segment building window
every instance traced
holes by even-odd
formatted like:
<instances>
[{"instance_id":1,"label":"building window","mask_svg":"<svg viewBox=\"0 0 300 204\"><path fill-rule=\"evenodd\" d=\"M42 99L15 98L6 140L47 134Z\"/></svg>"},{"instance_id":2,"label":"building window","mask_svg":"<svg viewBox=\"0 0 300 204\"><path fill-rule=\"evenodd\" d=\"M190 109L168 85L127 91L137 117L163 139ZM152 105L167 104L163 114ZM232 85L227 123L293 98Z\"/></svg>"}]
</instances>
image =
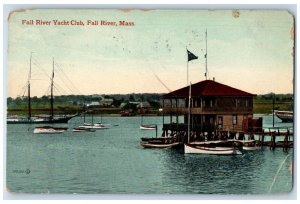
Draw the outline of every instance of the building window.
<instances>
[{"instance_id":1,"label":"building window","mask_svg":"<svg viewBox=\"0 0 300 204\"><path fill-rule=\"evenodd\" d=\"M214 118L212 117L209 118L210 125L213 125L214 123Z\"/></svg>"},{"instance_id":2,"label":"building window","mask_svg":"<svg viewBox=\"0 0 300 204\"><path fill-rule=\"evenodd\" d=\"M238 99L235 99L235 106L237 109L238 105Z\"/></svg>"},{"instance_id":3,"label":"building window","mask_svg":"<svg viewBox=\"0 0 300 204\"><path fill-rule=\"evenodd\" d=\"M223 124L223 117L222 116L218 116L218 128L222 128Z\"/></svg>"},{"instance_id":4,"label":"building window","mask_svg":"<svg viewBox=\"0 0 300 204\"><path fill-rule=\"evenodd\" d=\"M245 107L249 107L249 103L248 99L245 99Z\"/></svg>"},{"instance_id":5,"label":"building window","mask_svg":"<svg viewBox=\"0 0 300 204\"><path fill-rule=\"evenodd\" d=\"M237 125L237 115L233 115L232 118L232 123L233 125Z\"/></svg>"},{"instance_id":6,"label":"building window","mask_svg":"<svg viewBox=\"0 0 300 204\"><path fill-rule=\"evenodd\" d=\"M213 107L213 100L210 100L210 107Z\"/></svg>"}]
</instances>

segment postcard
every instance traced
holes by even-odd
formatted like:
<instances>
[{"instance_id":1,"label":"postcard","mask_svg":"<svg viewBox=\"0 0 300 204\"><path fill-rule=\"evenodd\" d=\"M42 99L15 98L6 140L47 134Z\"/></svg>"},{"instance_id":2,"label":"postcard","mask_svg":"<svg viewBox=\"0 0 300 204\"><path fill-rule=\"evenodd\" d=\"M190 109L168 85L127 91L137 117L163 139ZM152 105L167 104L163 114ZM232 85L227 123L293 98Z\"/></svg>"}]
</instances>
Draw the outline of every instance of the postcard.
<instances>
[{"instance_id":1,"label":"postcard","mask_svg":"<svg viewBox=\"0 0 300 204\"><path fill-rule=\"evenodd\" d=\"M101 9L29 9L12 11L8 18L7 116L6 190L13 193L54 194L139 194L248 195L268 195L290 193L293 189L293 169L294 155L293 140L294 112L294 17L287 10L201 10Z\"/></svg>"}]
</instances>

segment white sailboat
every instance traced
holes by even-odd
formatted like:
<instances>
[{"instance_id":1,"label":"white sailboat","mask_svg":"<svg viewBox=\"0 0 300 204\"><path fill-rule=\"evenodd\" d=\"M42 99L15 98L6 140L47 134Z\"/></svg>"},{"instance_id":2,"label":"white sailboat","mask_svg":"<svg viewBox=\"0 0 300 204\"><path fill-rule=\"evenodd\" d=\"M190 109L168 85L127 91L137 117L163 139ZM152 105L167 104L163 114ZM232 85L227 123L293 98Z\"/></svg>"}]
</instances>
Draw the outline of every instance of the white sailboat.
<instances>
[{"instance_id":1,"label":"white sailboat","mask_svg":"<svg viewBox=\"0 0 300 204\"><path fill-rule=\"evenodd\" d=\"M76 127L78 128L73 128L73 130L71 131L76 132L95 132L96 130L91 128L81 127Z\"/></svg>"},{"instance_id":2,"label":"white sailboat","mask_svg":"<svg viewBox=\"0 0 300 204\"><path fill-rule=\"evenodd\" d=\"M94 125L93 120L93 113L94 112L90 111L92 114L91 113L92 117L92 121L91 123L87 123L83 122L85 123L77 128L80 128L95 129L108 129L108 127L100 123L95 123Z\"/></svg>"},{"instance_id":3,"label":"white sailboat","mask_svg":"<svg viewBox=\"0 0 300 204\"><path fill-rule=\"evenodd\" d=\"M194 145L189 144L185 144L184 146L184 150L186 154L202 154L219 155L238 155L242 154L240 151L233 147L209 147Z\"/></svg>"},{"instance_id":4,"label":"white sailboat","mask_svg":"<svg viewBox=\"0 0 300 204\"><path fill-rule=\"evenodd\" d=\"M143 122L143 115L141 115L141 122L140 129L143 130L156 130L157 129L157 125L155 124L144 125Z\"/></svg>"}]
</instances>

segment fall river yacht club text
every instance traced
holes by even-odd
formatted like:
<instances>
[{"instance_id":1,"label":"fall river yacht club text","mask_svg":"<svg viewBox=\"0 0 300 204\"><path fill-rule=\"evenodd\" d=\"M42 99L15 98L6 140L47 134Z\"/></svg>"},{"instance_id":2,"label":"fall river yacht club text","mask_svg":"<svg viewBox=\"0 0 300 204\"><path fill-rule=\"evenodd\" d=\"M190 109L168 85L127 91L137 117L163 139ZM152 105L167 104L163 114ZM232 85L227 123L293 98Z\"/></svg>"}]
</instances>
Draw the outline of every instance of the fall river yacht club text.
<instances>
[{"instance_id":1,"label":"fall river yacht club text","mask_svg":"<svg viewBox=\"0 0 300 204\"><path fill-rule=\"evenodd\" d=\"M28 25L47 26L51 26L49 25L56 26L135 26L135 23L131 21L127 21L123 20L118 21L98 20L88 20L84 21L80 20L31 20L33 19L29 20L24 19L21 21L22 25Z\"/></svg>"}]
</instances>

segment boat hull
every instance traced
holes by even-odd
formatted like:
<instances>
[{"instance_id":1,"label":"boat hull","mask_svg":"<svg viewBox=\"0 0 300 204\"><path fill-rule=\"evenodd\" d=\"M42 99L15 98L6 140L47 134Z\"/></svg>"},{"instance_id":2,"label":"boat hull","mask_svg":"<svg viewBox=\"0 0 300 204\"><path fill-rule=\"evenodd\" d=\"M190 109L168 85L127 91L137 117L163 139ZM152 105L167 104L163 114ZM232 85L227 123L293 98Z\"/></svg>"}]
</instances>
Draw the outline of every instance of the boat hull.
<instances>
[{"instance_id":1,"label":"boat hull","mask_svg":"<svg viewBox=\"0 0 300 204\"><path fill-rule=\"evenodd\" d=\"M142 130L155 130L156 128L156 126L151 126L141 125L140 128Z\"/></svg>"},{"instance_id":2,"label":"boat hull","mask_svg":"<svg viewBox=\"0 0 300 204\"><path fill-rule=\"evenodd\" d=\"M81 125L83 126L79 126L79 128L94 129L110 129L108 127L96 125Z\"/></svg>"},{"instance_id":3,"label":"boat hull","mask_svg":"<svg viewBox=\"0 0 300 204\"><path fill-rule=\"evenodd\" d=\"M141 146L144 148L173 148L177 147L181 145L182 144L178 142L176 143L165 144L161 144L145 143L141 143Z\"/></svg>"},{"instance_id":4,"label":"boat hull","mask_svg":"<svg viewBox=\"0 0 300 204\"><path fill-rule=\"evenodd\" d=\"M242 148L244 149L242 150L249 151L261 150L263 148L260 146L252 146L254 147L248 146L243 146Z\"/></svg>"},{"instance_id":5,"label":"boat hull","mask_svg":"<svg viewBox=\"0 0 300 204\"><path fill-rule=\"evenodd\" d=\"M202 154L219 155L241 155L242 153L238 150L236 148L226 147L206 147L186 145L185 143L184 148L184 153L187 154Z\"/></svg>"},{"instance_id":6,"label":"boat hull","mask_svg":"<svg viewBox=\"0 0 300 204\"><path fill-rule=\"evenodd\" d=\"M293 112L289 111L279 111L275 112L275 114L278 118L282 120L283 123L286 123L293 122Z\"/></svg>"},{"instance_id":7,"label":"boat hull","mask_svg":"<svg viewBox=\"0 0 300 204\"><path fill-rule=\"evenodd\" d=\"M46 127L35 127L33 133L36 134L57 134L62 133L66 131L67 131L68 128L62 128Z\"/></svg>"},{"instance_id":8,"label":"boat hull","mask_svg":"<svg viewBox=\"0 0 300 204\"><path fill-rule=\"evenodd\" d=\"M96 130L95 129L87 128L75 128L71 131L76 132L95 132Z\"/></svg>"}]
</instances>

